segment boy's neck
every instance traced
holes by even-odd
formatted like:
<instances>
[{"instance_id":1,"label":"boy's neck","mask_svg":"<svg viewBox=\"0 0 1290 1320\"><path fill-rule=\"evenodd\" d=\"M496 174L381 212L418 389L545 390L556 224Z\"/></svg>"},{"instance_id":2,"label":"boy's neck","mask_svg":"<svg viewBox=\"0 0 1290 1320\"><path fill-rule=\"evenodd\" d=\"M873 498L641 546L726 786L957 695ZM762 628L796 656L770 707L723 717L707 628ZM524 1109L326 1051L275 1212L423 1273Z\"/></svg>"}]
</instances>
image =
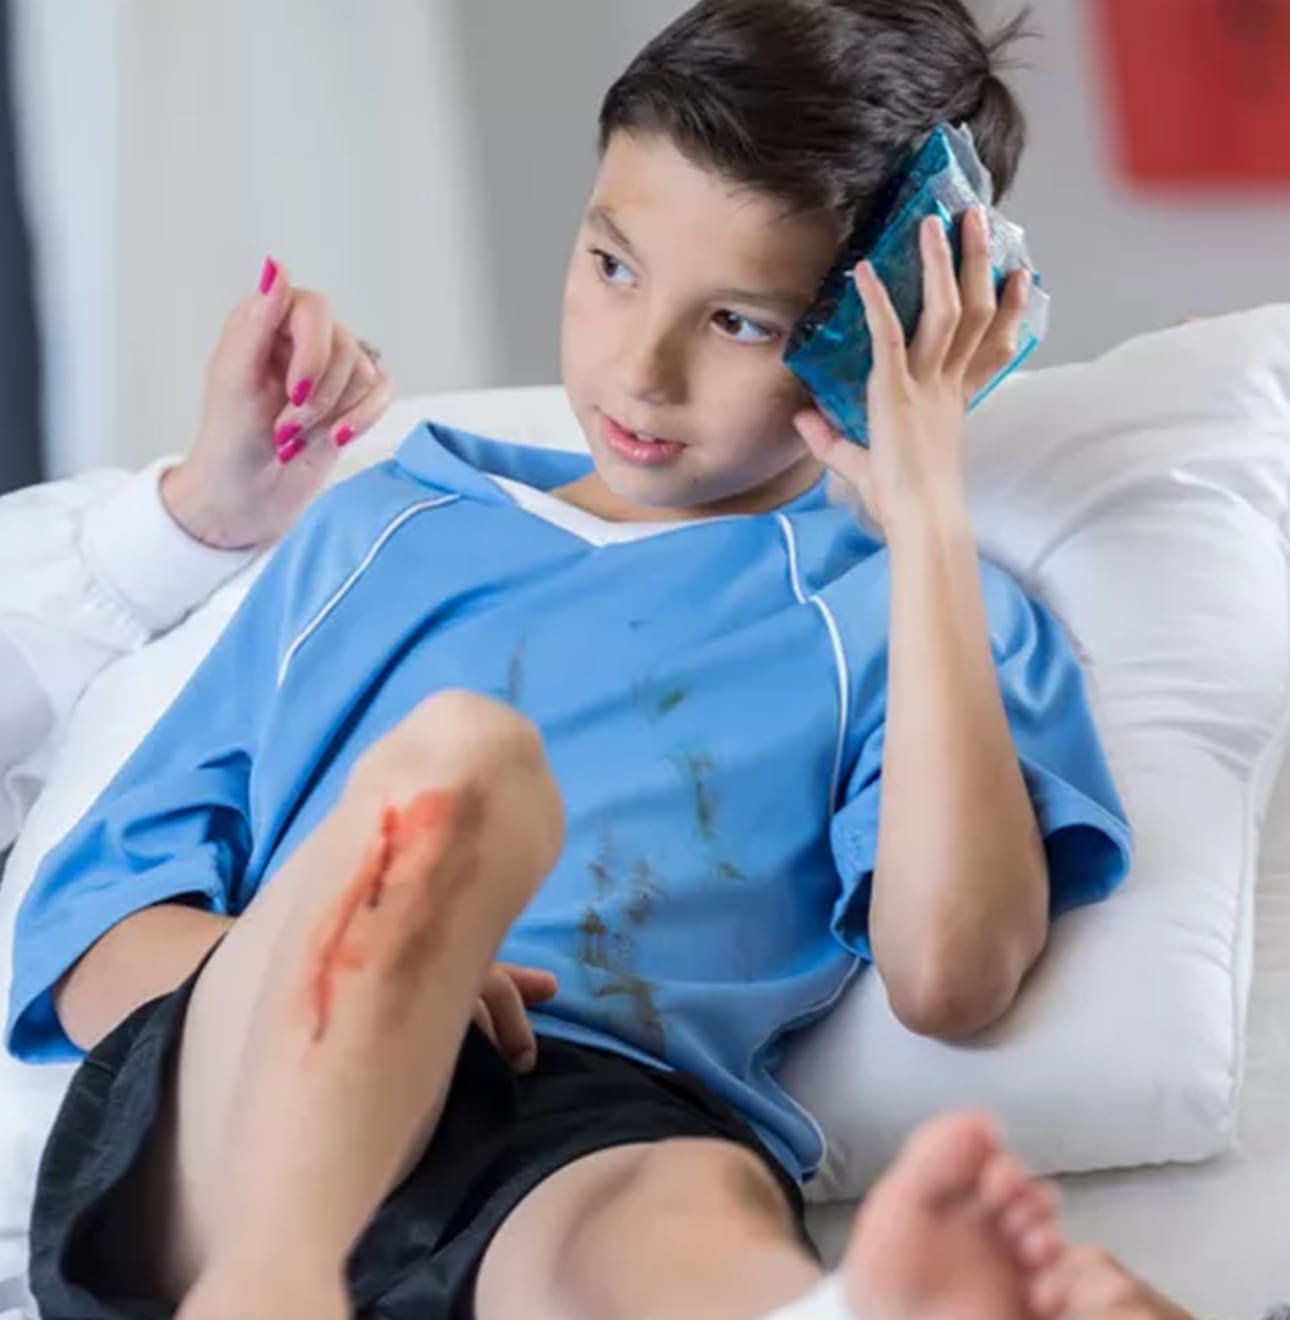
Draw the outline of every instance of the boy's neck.
<instances>
[{"instance_id":1,"label":"boy's neck","mask_svg":"<svg viewBox=\"0 0 1290 1320\"><path fill-rule=\"evenodd\" d=\"M798 498L814 487L823 475L824 467L808 454L768 483L720 501L682 508L655 507L637 504L618 495L605 483L597 470L578 481L550 492L554 497L578 509L609 522L622 523L677 522L770 512Z\"/></svg>"}]
</instances>

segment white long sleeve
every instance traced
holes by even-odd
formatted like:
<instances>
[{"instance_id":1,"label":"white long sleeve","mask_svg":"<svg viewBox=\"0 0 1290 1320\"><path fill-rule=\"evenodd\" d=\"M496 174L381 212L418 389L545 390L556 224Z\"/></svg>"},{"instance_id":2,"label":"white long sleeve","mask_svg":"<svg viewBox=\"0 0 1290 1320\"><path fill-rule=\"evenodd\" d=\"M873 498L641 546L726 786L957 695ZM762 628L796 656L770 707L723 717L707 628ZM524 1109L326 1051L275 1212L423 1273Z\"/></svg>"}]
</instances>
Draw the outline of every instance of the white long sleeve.
<instances>
[{"instance_id":1,"label":"white long sleeve","mask_svg":"<svg viewBox=\"0 0 1290 1320\"><path fill-rule=\"evenodd\" d=\"M218 551L193 540L171 518L160 497L160 474L178 460L167 457L136 475L106 470L68 481L40 485L0 498L0 852L11 843L46 776L54 744L68 714L91 679L109 663L173 627L254 557L252 552Z\"/></svg>"}]
</instances>

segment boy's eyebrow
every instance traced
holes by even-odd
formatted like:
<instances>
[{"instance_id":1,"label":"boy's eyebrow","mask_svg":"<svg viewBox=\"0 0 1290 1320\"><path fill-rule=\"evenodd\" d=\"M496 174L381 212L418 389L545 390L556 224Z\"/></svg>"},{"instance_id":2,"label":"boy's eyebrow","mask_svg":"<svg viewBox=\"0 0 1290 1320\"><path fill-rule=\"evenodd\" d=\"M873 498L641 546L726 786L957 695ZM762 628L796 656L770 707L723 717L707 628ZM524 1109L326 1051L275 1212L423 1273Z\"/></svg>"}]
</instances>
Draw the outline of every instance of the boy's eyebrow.
<instances>
[{"instance_id":1,"label":"boy's eyebrow","mask_svg":"<svg viewBox=\"0 0 1290 1320\"><path fill-rule=\"evenodd\" d=\"M761 307L793 317L801 316L811 299L796 292L784 291L754 291L730 287L714 290L710 295L711 299ZM634 247L605 206L596 206L588 214L588 222L605 232L631 256L637 257Z\"/></svg>"},{"instance_id":2,"label":"boy's eyebrow","mask_svg":"<svg viewBox=\"0 0 1290 1320\"><path fill-rule=\"evenodd\" d=\"M713 300L756 306L794 318L804 314L810 299L791 292L766 291L762 292L732 288L714 290L711 296Z\"/></svg>"},{"instance_id":3,"label":"boy's eyebrow","mask_svg":"<svg viewBox=\"0 0 1290 1320\"><path fill-rule=\"evenodd\" d=\"M637 255L633 246L630 241L615 221L607 208L603 206L596 206L588 213L588 222L605 232L626 251L635 257Z\"/></svg>"}]
</instances>

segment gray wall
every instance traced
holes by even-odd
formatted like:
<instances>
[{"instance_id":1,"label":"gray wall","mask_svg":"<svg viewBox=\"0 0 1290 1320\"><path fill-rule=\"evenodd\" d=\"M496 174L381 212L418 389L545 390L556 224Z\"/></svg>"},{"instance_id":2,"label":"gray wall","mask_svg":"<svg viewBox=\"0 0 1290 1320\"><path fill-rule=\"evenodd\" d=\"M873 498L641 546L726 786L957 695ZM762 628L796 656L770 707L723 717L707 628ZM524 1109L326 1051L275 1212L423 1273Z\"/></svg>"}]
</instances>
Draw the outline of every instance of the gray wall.
<instances>
[{"instance_id":1,"label":"gray wall","mask_svg":"<svg viewBox=\"0 0 1290 1320\"><path fill-rule=\"evenodd\" d=\"M558 334L563 277L576 226L595 172L595 119L600 98L610 82L616 63L629 57L612 21L616 5L602 0L547 0L517 5L514 0L462 0L460 20L470 137L478 181L483 186L482 215L494 323L502 333L489 363L494 385L547 383L559 379Z\"/></svg>"},{"instance_id":2,"label":"gray wall","mask_svg":"<svg viewBox=\"0 0 1290 1320\"><path fill-rule=\"evenodd\" d=\"M1033 8L1043 39L1022 48L1023 67L1013 77L1032 125L1032 144L1009 208L1030 231L1036 258L1054 295L1054 328L1043 359L1051 362L1090 356L1135 333L1166 325L1186 316L1212 314L1290 299L1290 187L1277 198L1237 201L1198 198L1163 201L1135 193L1112 174L1098 61L1084 0L1037 0ZM986 15L1014 12L1016 7L992 2L976 6Z\"/></svg>"},{"instance_id":3,"label":"gray wall","mask_svg":"<svg viewBox=\"0 0 1290 1320\"><path fill-rule=\"evenodd\" d=\"M1022 49L1026 66L1013 75L1032 123L1032 147L1008 210L1030 230L1034 251L1055 299L1054 329L1039 361L1053 362L1088 356L1138 332L1169 324L1185 316L1233 310L1275 300L1290 301L1290 194L1264 202L1160 201L1134 196L1108 170L1102 101L1083 0L1035 0L1035 18L1044 39ZM501 333L494 383L532 383L557 379L560 286L575 222L594 171L594 118L602 92L646 39L687 6L681 0L543 0L540 5L515 5L512 0L464 0L474 137L484 165L495 305ZM1010 0L974 0L986 20L1016 11Z\"/></svg>"},{"instance_id":4,"label":"gray wall","mask_svg":"<svg viewBox=\"0 0 1290 1320\"><path fill-rule=\"evenodd\" d=\"M0 419L0 494L37 482L40 477L39 359L31 277L31 262L25 214L18 186L13 125L8 3L0 3Z\"/></svg>"},{"instance_id":5,"label":"gray wall","mask_svg":"<svg viewBox=\"0 0 1290 1320\"><path fill-rule=\"evenodd\" d=\"M645 41L687 6L674 0L545 0L538 4L516 4L514 0L460 0L471 134L485 192L483 201L495 319L502 332L490 367L493 385L546 383L559 379L560 293L576 227L596 170L596 117L605 91Z\"/></svg>"}]
</instances>

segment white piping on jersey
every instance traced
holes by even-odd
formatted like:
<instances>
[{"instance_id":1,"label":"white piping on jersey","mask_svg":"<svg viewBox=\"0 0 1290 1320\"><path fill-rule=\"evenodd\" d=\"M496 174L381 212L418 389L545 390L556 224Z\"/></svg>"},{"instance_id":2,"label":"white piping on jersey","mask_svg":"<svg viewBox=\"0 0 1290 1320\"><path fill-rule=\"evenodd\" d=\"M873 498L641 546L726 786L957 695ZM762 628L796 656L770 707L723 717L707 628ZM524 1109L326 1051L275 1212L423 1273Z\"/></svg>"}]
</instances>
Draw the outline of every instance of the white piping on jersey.
<instances>
[{"instance_id":1,"label":"white piping on jersey","mask_svg":"<svg viewBox=\"0 0 1290 1320\"><path fill-rule=\"evenodd\" d=\"M817 595L807 596L801 581L796 537L791 522L785 515L776 514L787 548L790 577L794 593L800 603L813 605L820 613L828 630L834 654L839 690L839 728L830 794L829 818L839 805L839 791L849 713L849 678L845 654L836 620L829 606ZM863 964L857 957L831 994L823 1001L806 1010L792 1021L779 1027L762 1045L756 1053L761 1054L772 1040L793 1030L795 1026L831 1009L851 984ZM822 1165L828 1149L826 1136L814 1116L780 1085L780 1091L806 1119L817 1136L821 1153L820 1162L803 1174L807 1178L814 1176Z\"/></svg>"},{"instance_id":2,"label":"white piping on jersey","mask_svg":"<svg viewBox=\"0 0 1290 1320\"><path fill-rule=\"evenodd\" d=\"M280 687L285 680L289 667L299 650L335 609L368 569L384 546L397 530L416 515L460 500L462 496L454 494L433 500L419 502L404 510L385 527L358 566L291 643L283 657L278 671L277 686Z\"/></svg>"},{"instance_id":3,"label":"white piping on jersey","mask_svg":"<svg viewBox=\"0 0 1290 1320\"><path fill-rule=\"evenodd\" d=\"M821 614L828 630L834 654L839 686L839 731L831 790L830 813L836 808L849 710L849 684L845 655L836 621L829 606L818 596L806 596L800 579L796 538L789 520L781 513L776 518L786 543L792 587L799 603L813 605ZM277 683L280 687L295 656L370 567L381 550L398 529L419 514L459 501L461 495L450 495L433 500L420 502L404 510L385 527L357 567L290 644L279 667ZM805 1010L791 1021L776 1028L753 1054L757 1058L775 1038L791 1032L798 1025L830 1010L850 986L864 962L856 957L834 989L824 1000ZM806 1179L814 1176L822 1165L828 1146L825 1134L815 1117L777 1082L779 1092L807 1122L816 1136L821 1154L819 1162L803 1172Z\"/></svg>"},{"instance_id":4,"label":"white piping on jersey","mask_svg":"<svg viewBox=\"0 0 1290 1320\"><path fill-rule=\"evenodd\" d=\"M796 537L789 519L780 513L776 517L786 543L792 587L799 603L812 605L821 613L828 631L834 654L838 686L839 708L839 727L830 792L829 817L839 806L839 794L847 728L849 721L849 677L845 653L836 620L830 608L819 595L807 596L801 583Z\"/></svg>"},{"instance_id":5,"label":"white piping on jersey","mask_svg":"<svg viewBox=\"0 0 1290 1320\"><path fill-rule=\"evenodd\" d=\"M754 1059L760 1059L771 1042L800 1029L803 1025L828 1014L850 987L859 973L867 964L858 957L852 954L850 964L834 989L824 999L804 1010L792 1019L776 1028L754 1052ZM807 1120L818 1140L820 1152L819 1160L812 1167L803 1169L803 1181L807 1181L818 1173L827 1158L828 1144L826 1135L814 1115L799 1102L777 1078L772 1078L782 1096Z\"/></svg>"}]
</instances>

